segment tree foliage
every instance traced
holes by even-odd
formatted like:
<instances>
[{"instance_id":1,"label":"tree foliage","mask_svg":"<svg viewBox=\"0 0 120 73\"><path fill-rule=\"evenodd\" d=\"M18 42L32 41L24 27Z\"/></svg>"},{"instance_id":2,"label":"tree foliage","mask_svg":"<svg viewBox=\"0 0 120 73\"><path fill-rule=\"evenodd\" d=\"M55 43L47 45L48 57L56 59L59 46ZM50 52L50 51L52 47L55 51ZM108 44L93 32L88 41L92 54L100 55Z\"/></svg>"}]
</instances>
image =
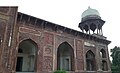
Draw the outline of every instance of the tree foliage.
<instances>
[{"instance_id":1,"label":"tree foliage","mask_svg":"<svg viewBox=\"0 0 120 73\"><path fill-rule=\"evenodd\" d=\"M115 73L119 72L117 73L120 73L120 47L115 46L112 50L111 48L111 54L112 52L111 56L113 60L112 61L112 69L113 73L115 72L113 71L118 71Z\"/></svg>"}]
</instances>

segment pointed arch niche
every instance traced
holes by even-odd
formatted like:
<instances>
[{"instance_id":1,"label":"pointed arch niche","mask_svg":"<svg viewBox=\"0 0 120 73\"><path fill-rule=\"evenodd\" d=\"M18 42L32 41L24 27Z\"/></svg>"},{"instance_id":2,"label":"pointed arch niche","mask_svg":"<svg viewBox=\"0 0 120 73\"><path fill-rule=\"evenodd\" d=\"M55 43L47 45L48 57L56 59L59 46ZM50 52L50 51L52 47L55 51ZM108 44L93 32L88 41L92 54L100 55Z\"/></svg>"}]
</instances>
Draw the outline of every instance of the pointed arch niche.
<instances>
[{"instance_id":1,"label":"pointed arch niche","mask_svg":"<svg viewBox=\"0 0 120 73\"><path fill-rule=\"evenodd\" d=\"M95 71L96 66L95 62L96 64L95 60L95 56L94 53L90 50L86 53L86 70L89 71Z\"/></svg>"},{"instance_id":2,"label":"pointed arch niche","mask_svg":"<svg viewBox=\"0 0 120 73\"><path fill-rule=\"evenodd\" d=\"M106 58L106 53L104 49L102 49L101 48L100 53L101 58Z\"/></svg>"},{"instance_id":3,"label":"pointed arch niche","mask_svg":"<svg viewBox=\"0 0 120 73\"><path fill-rule=\"evenodd\" d=\"M63 42L63 43L59 45L57 52L57 70L61 70L72 71L74 70L74 51L70 44L67 42Z\"/></svg>"},{"instance_id":4,"label":"pointed arch niche","mask_svg":"<svg viewBox=\"0 0 120 73\"><path fill-rule=\"evenodd\" d=\"M28 40L24 40L19 44L18 51L17 59L16 66L16 73L27 73L25 72L30 73L34 73L36 70L35 71L36 67L35 69L36 59L37 45L35 42L30 39L26 39Z\"/></svg>"},{"instance_id":5,"label":"pointed arch niche","mask_svg":"<svg viewBox=\"0 0 120 73\"><path fill-rule=\"evenodd\" d=\"M108 69L107 63L104 59L102 62L102 69L103 71L107 71Z\"/></svg>"}]
</instances>

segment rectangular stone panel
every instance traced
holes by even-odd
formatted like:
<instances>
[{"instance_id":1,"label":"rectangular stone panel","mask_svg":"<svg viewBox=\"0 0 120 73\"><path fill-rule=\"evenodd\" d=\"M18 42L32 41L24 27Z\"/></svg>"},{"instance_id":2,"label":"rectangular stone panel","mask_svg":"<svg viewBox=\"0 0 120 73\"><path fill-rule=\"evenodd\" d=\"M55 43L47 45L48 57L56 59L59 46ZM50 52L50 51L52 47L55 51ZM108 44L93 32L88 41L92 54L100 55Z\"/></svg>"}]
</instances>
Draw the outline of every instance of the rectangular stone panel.
<instances>
[{"instance_id":1,"label":"rectangular stone panel","mask_svg":"<svg viewBox=\"0 0 120 73\"><path fill-rule=\"evenodd\" d=\"M81 40L76 40L76 60L77 64L76 62L77 68L77 70L83 70L84 69L84 65L83 54L83 44Z\"/></svg>"},{"instance_id":2,"label":"rectangular stone panel","mask_svg":"<svg viewBox=\"0 0 120 73\"><path fill-rule=\"evenodd\" d=\"M76 57L79 59L83 59L83 45L82 41L76 41Z\"/></svg>"},{"instance_id":3,"label":"rectangular stone panel","mask_svg":"<svg viewBox=\"0 0 120 73\"><path fill-rule=\"evenodd\" d=\"M53 46L51 45L48 45L44 46L43 50L44 48L44 56L52 56L53 50Z\"/></svg>"},{"instance_id":4,"label":"rectangular stone panel","mask_svg":"<svg viewBox=\"0 0 120 73\"><path fill-rule=\"evenodd\" d=\"M44 32L44 39L43 44L44 42L43 49L43 71L50 72L53 70L53 47L54 43L53 45L54 41L54 35L48 32Z\"/></svg>"},{"instance_id":5,"label":"rectangular stone panel","mask_svg":"<svg viewBox=\"0 0 120 73\"><path fill-rule=\"evenodd\" d=\"M44 43L45 45L50 44L48 45L53 45L53 36L54 38L53 34L51 34L47 32L45 32L44 35Z\"/></svg>"},{"instance_id":6,"label":"rectangular stone panel","mask_svg":"<svg viewBox=\"0 0 120 73\"><path fill-rule=\"evenodd\" d=\"M52 71L53 69L53 58L49 56L44 56L43 63L43 71Z\"/></svg>"},{"instance_id":7,"label":"rectangular stone panel","mask_svg":"<svg viewBox=\"0 0 120 73\"><path fill-rule=\"evenodd\" d=\"M20 27L19 30L19 31L23 33L27 33L37 36L41 36L41 32L39 31L37 31L33 29L24 27Z\"/></svg>"},{"instance_id":8,"label":"rectangular stone panel","mask_svg":"<svg viewBox=\"0 0 120 73\"><path fill-rule=\"evenodd\" d=\"M83 59L77 59L77 70L83 70L84 68L84 64Z\"/></svg>"},{"instance_id":9,"label":"rectangular stone panel","mask_svg":"<svg viewBox=\"0 0 120 73\"><path fill-rule=\"evenodd\" d=\"M0 12L3 13L7 13L9 11L9 7L3 6L1 7L0 8Z\"/></svg>"}]
</instances>

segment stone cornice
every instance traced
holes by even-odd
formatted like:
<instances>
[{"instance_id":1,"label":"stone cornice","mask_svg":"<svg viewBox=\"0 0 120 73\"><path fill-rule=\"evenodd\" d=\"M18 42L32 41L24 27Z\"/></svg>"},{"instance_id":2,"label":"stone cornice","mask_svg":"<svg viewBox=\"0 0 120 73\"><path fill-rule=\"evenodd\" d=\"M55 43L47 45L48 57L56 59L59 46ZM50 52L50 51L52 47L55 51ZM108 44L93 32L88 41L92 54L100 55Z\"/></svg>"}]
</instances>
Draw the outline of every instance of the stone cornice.
<instances>
[{"instance_id":1,"label":"stone cornice","mask_svg":"<svg viewBox=\"0 0 120 73\"><path fill-rule=\"evenodd\" d=\"M107 45L111 43L111 41L97 37L89 34L86 34L82 32L69 28L56 24L45 20L34 17L23 13L18 12L17 22L22 22L23 21L27 23L31 22L33 24L31 25L38 26L39 26L43 28L44 29L45 28L49 28L56 32L56 31L60 30L67 33L72 35L76 37L78 36L85 39L92 40L96 42L103 43Z\"/></svg>"}]
</instances>

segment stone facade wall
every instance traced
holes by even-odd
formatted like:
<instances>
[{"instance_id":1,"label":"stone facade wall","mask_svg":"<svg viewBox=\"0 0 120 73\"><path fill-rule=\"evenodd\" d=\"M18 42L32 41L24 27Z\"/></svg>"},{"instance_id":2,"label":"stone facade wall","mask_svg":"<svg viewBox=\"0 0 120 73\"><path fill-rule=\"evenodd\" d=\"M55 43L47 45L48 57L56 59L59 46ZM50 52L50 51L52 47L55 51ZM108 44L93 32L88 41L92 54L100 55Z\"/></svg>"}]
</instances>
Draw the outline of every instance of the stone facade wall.
<instances>
[{"instance_id":1,"label":"stone facade wall","mask_svg":"<svg viewBox=\"0 0 120 73\"><path fill-rule=\"evenodd\" d=\"M53 73L53 71L57 70L57 51L60 44L64 42L68 42L73 49L74 55L74 66L73 64L74 71L69 71L69 73L97 73L101 72L103 73L105 73L98 69L102 68L100 66L100 60L98 59L100 56L99 52L103 45L107 55L106 61L107 61L109 67L109 61L108 50L107 45L86 39L85 38L73 35L69 32L65 32L64 30L57 29L57 27L56 27L53 29L51 29L52 25L47 25L50 27L46 27L48 22L43 20L37 24L37 19L33 22L29 20L29 21L22 20L22 18L21 16L21 20L16 20L17 9L16 7L14 8L9 7L7 8L0 8L0 29L2 29L0 32L0 69L0 73L15 73L17 58L19 44L23 41L27 39L30 39L34 41L37 45L37 60L36 69L36 73ZM95 59L96 59L96 70L97 71L93 72L86 71L85 55L88 50L90 50L96 55ZM93 44L91 45L86 45L85 42L88 42ZM109 69L106 73L110 73L110 66ZM41 26L36 26L39 24ZM11 44L9 43L10 41L11 39ZM42 25L45 24L44 26ZM23 19L25 19L24 17ZM102 45L99 45L100 44ZM9 46L10 45L12 46Z\"/></svg>"}]
</instances>

